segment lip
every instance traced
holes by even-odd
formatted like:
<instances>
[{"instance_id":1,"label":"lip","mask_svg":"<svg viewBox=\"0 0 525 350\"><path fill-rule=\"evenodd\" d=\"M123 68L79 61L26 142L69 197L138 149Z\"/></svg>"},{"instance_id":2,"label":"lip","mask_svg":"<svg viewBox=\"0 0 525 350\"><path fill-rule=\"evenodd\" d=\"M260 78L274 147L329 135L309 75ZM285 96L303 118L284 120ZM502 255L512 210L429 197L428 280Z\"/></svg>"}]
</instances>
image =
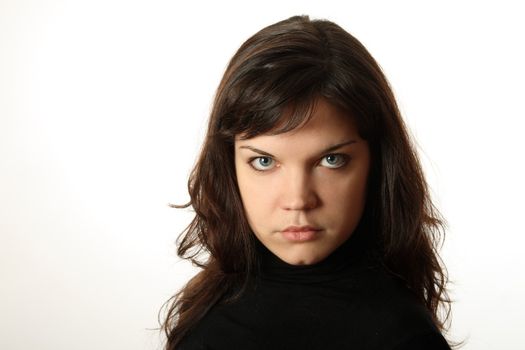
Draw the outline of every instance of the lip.
<instances>
[{"instance_id":1,"label":"lip","mask_svg":"<svg viewBox=\"0 0 525 350\"><path fill-rule=\"evenodd\" d=\"M289 241L296 242L302 242L314 240L318 237L318 233L323 229L307 225L305 226L290 226L285 229L282 232L283 237Z\"/></svg>"},{"instance_id":2,"label":"lip","mask_svg":"<svg viewBox=\"0 0 525 350\"><path fill-rule=\"evenodd\" d=\"M322 230L320 228L308 225L304 225L306 226L290 226L284 229L283 232L299 232L314 231L318 231Z\"/></svg>"}]
</instances>

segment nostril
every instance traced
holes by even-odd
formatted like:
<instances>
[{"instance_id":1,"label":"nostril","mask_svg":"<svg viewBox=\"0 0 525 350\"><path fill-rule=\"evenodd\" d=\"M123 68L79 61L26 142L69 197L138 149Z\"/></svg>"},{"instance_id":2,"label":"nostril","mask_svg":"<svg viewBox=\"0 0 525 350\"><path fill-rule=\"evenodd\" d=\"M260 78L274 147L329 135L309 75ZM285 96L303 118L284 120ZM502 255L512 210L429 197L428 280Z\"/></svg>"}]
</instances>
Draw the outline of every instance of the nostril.
<instances>
[{"instance_id":1,"label":"nostril","mask_svg":"<svg viewBox=\"0 0 525 350\"><path fill-rule=\"evenodd\" d=\"M309 197L302 198L298 198L292 201L286 202L288 203L283 206L285 210L309 210L313 209L318 206L319 202L318 197L313 194L311 194L307 196Z\"/></svg>"}]
</instances>

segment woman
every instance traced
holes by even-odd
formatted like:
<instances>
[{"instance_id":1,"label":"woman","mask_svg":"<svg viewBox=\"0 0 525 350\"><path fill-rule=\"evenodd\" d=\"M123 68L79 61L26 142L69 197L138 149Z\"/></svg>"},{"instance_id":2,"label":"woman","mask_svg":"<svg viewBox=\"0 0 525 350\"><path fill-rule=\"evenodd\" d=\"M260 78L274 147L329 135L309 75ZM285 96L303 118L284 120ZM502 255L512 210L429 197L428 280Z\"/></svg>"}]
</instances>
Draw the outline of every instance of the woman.
<instances>
[{"instance_id":1,"label":"woman","mask_svg":"<svg viewBox=\"0 0 525 350\"><path fill-rule=\"evenodd\" d=\"M336 24L323 20L310 20L308 16L296 16L264 28L246 41L232 58L217 91L203 148L189 180L190 204L197 214L180 238L178 254L203 268L172 300L163 326L168 338L167 349L450 349L442 334L450 303L446 290L446 273L435 250L443 224L431 200L420 164L387 81L378 65L362 44ZM197 260L201 252L208 253L205 262ZM443 321L438 314L443 308L446 312Z\"/></svg>"}]
</instances>

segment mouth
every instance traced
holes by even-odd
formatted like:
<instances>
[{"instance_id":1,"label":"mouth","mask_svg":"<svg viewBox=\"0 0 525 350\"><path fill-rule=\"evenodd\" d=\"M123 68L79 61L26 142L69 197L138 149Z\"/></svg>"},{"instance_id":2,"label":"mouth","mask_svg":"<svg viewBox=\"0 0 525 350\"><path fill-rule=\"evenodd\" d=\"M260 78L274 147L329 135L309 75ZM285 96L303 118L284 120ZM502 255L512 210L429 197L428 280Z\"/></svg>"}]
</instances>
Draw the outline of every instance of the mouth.
<instances>
[{"instance_id":1,"label":"mouth","mask_svg":"<svg viewBox=\"0 0 525 350\"><path fill-rule=\"evenodd\" d=\"M321 228L307 225L308 226L290 226L285 229L281 232L285 239L292 242L301 242L310 241L316 239L319 235L322 230Z\"/></svg>"},{"instance_id":2,"label":"mouth","mask_svg":"<svg viewBox=\"0 0 525 350\"><path fill-rule=\"evenodd\" d=\"M306 225L302 226L290 226L284 229L283 232L297 232L316 231L320 231L321 229L321 228L309 225Z\"/></svg>"}]
</instances>

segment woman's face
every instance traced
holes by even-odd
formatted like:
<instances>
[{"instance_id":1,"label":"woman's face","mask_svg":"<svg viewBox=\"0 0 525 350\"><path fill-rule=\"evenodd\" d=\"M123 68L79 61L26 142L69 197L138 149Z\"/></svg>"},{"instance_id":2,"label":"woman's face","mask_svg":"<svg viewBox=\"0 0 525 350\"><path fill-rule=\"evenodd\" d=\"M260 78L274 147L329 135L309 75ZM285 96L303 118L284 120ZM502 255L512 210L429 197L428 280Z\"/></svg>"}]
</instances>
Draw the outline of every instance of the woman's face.
<instances>
[{"instance_id":1,"label":"woman's face","mask_svg":"<svg viewBox=\"0 0 525 350\"><path fill-rule=\"evenodd\" d=\"M320 98L310 121L303 126L279 135L261 135L247 140L235 139L235 165L240 193L249 225L261 243L282 260L292 265L314 264L324 259L348 239L358 224L365 206L366 186L370 165L370 157L368 143L359 137L356 127L349 116L325 100Z\"/></svg>"}]
</instances>

